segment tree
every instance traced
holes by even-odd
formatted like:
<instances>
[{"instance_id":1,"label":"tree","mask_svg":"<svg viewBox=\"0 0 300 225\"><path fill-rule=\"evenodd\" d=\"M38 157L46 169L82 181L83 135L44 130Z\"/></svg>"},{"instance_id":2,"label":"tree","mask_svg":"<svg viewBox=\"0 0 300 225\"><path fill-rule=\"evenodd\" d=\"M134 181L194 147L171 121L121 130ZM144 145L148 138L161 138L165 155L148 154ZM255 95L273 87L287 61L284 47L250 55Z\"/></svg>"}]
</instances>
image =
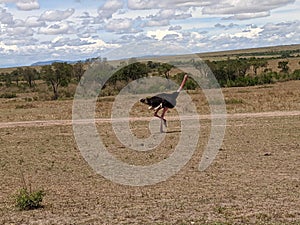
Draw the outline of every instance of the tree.
<instances>
[{"instance_id":1,"label":"tree","mask_svg":"<svg viewBox=\"0 0 300 225\"><path fill-rule=\"evenodd\" d=\"M161 64L160 62L154 62L150 60L151 61L147 61L147 64L146 64L149 69L154 71L158 69L156 68L159 68Z\"/></svg>"},{"instance_id":2,"label":"tree","mask_svg":"<svg viewBox=\"0 0 300 225\"><path fill-rule=\"evenodd\" d=\"M6 74L2 72L0 75L0 82L5 82L5 80ZM1 84L0 83L0 85L1 85Z\"/></svg>"},{"instance_id":3,"label":"tree","mask_svg":"<svg viewBox=\"0 0 300 225\"><path fill-rule=\"evenodd\" d=\"M10 87L12 83L12 74L10 73L6 73L5 76L5 83L6 87Z\"/></svg>"},{"instance_id":4,"label":"tree","mask_svg":"<svg viewBox=\"0 0 300 225\"><path fill-rule=\"evenodd\" d=\"M222 86L223 86L227 83L229 79L228 72L225 68L226 63L225 65L224 61L214 61L206 60L205 62L212 72L217 80L220 84ZM198 65L196 68L200 68Z\"/></svg>"},{"instance_id":5,"label":"tree","mask_svg":"<svg viewBox=\"0 0 300 225\"><path fill-rule=\"evenodd\" d=\"M109 82L115 85L117 81L124 81L128 82L130 80L134 80L147 76L149 72L149 69L145 63L137 62L133 63L129 63L127 66L123 67L114 73L112 77L109 80ZM133 62L134 59L129 59Z\"/></svg>"},{"instance_id":6,"label":"tree","mask_svg":"<svg viewBox=\"0 0 300 225\"><path fill-rule=\"evenodd\" d=\"M134 80L144 77L148 75L149 69L145 63L137 62L136 63L130 64L127 66L127 70L128 74L127 73L129 79Z\"/></svg>"},{"instance_id":7,"label":"tree","mask_svg":"<svg viewBox=\"0 0 300 225\"><path fill-rule=\"evenodd\" d=\"M77 62L77 63L73 65L73 74L76 80L79 82L85 71L84 68L84 64L81 62Z\"/></svg>"},{"instance_id":8,"label":"tree","mask_svg":"<svg viewBox=\"0 0 300 225\"><path fill-rule=\"evenodd\" d=\"M72 70L72 66L66 63L54 63L51 65L47 65L42 67L41 72L42 78L46 81L49 86L51 86L54 94L53 99L57 100L59 96L58 89L61 86L66 87L64 86L69 86L68 85L71 80Z\"/></svg>"},{"instance_id":9,"label":"tree","mask_svg":"<svg viewBox=\"0 0 300 225\"><path fill-rule=\"evenodd\" d=\"M24 80L26 80L30 88L32 88L34 86L34 82L38 72L37 73L36 69L28 67L22 70L22 74L24 78Z\"/></svg>"},{"instance_id":10,"label":"tree","mask_svg":"<svg viewBox=\"0 0 300 225\"><path fill-rule=\"evenodd\" d=\"M169 74L171 70L174 66L167 63L163 63L163 65L162 63L158 69L159 74L161 75L163 74L168 80L169 78Z\"/></svg>"},{"instance_id":11,"label":"tree","mask_svg":"<svg viewBox=\"0 0 300 225\"><path fill-rule=\"evenodd\" d=\"M19 72L19 69L23 69L20 67L18 68L17 69L17 70L12 71L11 74L12 80L14 80L15 81L17 86L19 86L19 79L22 74Z\"/></svg>"},{"instance_id":12,"label":"tree","mask_svg":"<svg viewBox=\"0 0 300 225\"><path fill-rule=\"evenodd\" d=\"M284 58L290 58L291 56L291 52L289 51L284 51L281 53L281 57Z\"/></svg>"},{"instance_id":13,"label":"tree","mask_svg":"<svg viewBox=\"0 0 300 225\"><path fill-rule=\"evenodd\" d=\"M250 67L250 64L248 60L243 58L244 59L238 59L235 61L233 62L236 62L237 70L236 78L239 77L243 77L245 76L247 71Z\"/></svg>"},{"instance_id":14,"label":"tree","mask_svg":"<svg viewBox=\"0 0 300 225\"><path fill-rule=\"evenodd\" d=\"M208 65L215 76L215 77L221 86L224 86L231 82L235 82L237 79L241 79L245 77L246 75L247 69L248 71L250 67L250 63L246 60L248 59L241 58L243 59L237 58L239 59L230 59L228 58L227 60L219 61L215 61L209 62L211 61L206 61L207 66Z\"/></svg>"},{"instance_id":15,"label":"tree","mask_svg":"<svg viewBox=\"0 0 300 225\"><path fill-rule=\"evenodd\" d=\"M252 65L254 74L255 74L256 77L257 74L257 70L261 67L265 67L269 64L268 63L266 59L257 59L254 57L250 59L250 64Z\"/></svg>"},{"instance_id":16,"label":"tree","mask_svg":"<svg viewBox=\"0 0 300 225\"><path fill-rule=\"evenodd\" d=\"M280 72L284 73L288 73L289 69L288 63L290 62L287 61L279 61L278 64L278 68L282 70Z\"/></svg>"}]
</instances>

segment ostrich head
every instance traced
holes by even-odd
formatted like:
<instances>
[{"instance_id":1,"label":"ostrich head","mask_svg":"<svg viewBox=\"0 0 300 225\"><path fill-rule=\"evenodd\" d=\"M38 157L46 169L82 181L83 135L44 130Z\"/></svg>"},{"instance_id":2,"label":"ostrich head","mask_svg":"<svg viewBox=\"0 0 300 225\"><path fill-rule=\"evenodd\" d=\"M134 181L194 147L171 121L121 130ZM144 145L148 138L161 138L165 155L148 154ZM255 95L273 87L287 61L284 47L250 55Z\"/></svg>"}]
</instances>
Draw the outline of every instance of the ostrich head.
<instances>
[{"instance_id":1,"label":"ostrich head","mask_svg":"<svg viewBox=\"0 0 300 225\"><path fill-rule=\"evenodd\" d=\"M145 104L149 104L148 98L143 98L139 100L141 101L140 102L144 103Z\"/></svg>"}]
</instances>

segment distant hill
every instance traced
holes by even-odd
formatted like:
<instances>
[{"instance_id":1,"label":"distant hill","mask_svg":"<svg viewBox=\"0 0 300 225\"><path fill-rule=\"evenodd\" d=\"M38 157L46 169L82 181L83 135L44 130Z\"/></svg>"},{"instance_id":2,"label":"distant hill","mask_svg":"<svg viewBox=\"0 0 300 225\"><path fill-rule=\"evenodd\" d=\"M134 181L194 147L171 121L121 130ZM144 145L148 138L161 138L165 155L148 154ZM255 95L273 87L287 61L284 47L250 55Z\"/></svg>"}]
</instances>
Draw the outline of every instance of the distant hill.
<instances>
[{"instance_id":1,"label":"distant hill","mask_svg":"<svg viewBox=\"0 0 300 225\"><path fill-rule=\"evenodd\" d=\"M61 63L65 61L61 60L51 60L49 61L42 61L31 64L31 66L38 66L51 65L52 63L59 62Z\"/></svg>"},{"instance_id":2,"label":"distant hill","mask_svg":"<svg viewBox=\"0 0 300 225\"><path fill-rule=\"evenodd\" d=\"M31 64L30 66L39 66L50 65L54 63L63 63L65 62L71 64L76 63L80 60L76 61L72 61L56 60L51 60L49 61L42 61Z\"/></svg>"}]
</instances>

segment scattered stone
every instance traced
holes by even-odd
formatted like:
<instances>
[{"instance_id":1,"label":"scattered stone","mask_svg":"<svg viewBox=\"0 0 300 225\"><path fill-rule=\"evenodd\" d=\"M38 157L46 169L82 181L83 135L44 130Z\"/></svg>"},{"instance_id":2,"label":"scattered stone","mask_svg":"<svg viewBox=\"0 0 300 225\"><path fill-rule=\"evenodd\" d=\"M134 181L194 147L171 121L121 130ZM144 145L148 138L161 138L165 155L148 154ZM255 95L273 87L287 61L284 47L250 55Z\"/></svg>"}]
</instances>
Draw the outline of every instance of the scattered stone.
<instances>
[{"instance_id":1,"label":"scattered stone","mask_svg":"<svg viewBox=\"0 0 300 225\"><path fill-rule=\"evenodd\" d=\"M265 154L264 152L264 156L271 156L273 154L270 152L266 152Z\"/></svg>"}]
</instances>

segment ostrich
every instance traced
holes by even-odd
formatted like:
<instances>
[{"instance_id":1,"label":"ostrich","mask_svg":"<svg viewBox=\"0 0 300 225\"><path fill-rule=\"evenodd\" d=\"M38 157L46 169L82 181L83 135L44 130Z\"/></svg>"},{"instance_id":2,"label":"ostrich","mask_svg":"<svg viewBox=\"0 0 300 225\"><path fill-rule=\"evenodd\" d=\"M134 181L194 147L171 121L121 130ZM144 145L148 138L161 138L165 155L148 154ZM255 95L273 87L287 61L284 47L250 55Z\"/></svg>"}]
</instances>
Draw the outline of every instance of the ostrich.
<instances>
[{"instance_id":1,"label":"ostrich","mask_svg":"<svg viewBox=\"0 0 300 225\"><path fill-rule=\"evenodd\" d=\"M143 103L149 105L149 110L154 109L154 116L160 118L161 120L160 131L162 134L163 130L163 123L165 127L167 127L167 123L165 118L164 117L168 109L173 109L176 105L176 100L180 92L183 88L187 80L188 76L187 74L186 74L178 90L172 93L162 93L154 96L141 99L139 101ZM158 115L159 110L160 110L163 109L161 116Z\"/></svg>"}]
</instances>

